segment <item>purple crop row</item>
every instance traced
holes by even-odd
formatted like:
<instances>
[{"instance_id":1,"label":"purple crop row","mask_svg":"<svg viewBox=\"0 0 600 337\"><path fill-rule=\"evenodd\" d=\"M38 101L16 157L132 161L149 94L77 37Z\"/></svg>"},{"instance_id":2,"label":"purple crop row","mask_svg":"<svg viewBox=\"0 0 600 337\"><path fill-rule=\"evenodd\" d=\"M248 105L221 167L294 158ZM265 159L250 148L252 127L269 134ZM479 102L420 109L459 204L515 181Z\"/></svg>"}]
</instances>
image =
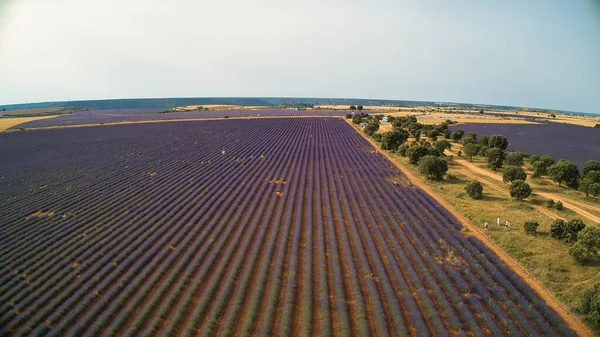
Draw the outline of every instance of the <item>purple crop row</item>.
<instances>
[{"instance_id":1,"label":"purple crop row","mask_svg":"<svg viewBox=\"0 0 600 337\"><path fill-rule=\"evenodd\" d=\"M531 288L474 237L465 238L456 219L423 191L408 186L404 176L343 120L335 118L282 118L274 119L158 123L34 131L10 134L10 143L0 142L0 155L11 160L0 165L7 172L6 185L0 185L0 192L16 195L0 206L0 334L67 335L159 335L270 334L359 335L417 334L422 335L574 335ZM17 156L41 145L67 153L60 162L51 160L56 151L39 152L39 158ZM28 172L47 182L48 187L31 193ZM30 164L47 160L53 163L47 172L26 169ZM40 210L52 215L27 217ZM25 172L10 174L20 166ZM98 144L83 149L81 144Z\"/></svg>"}]
</instances>

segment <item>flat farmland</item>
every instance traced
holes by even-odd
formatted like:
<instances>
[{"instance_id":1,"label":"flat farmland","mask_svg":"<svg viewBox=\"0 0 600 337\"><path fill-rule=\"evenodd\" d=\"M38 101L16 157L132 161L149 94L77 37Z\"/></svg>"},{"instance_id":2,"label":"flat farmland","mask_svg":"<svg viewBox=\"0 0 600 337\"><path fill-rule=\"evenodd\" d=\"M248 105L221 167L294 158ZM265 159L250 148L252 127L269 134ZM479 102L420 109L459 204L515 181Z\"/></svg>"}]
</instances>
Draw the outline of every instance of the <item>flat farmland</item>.
<instances>
[{"instance_id":1,"label":"flat farmland","mask_svg":"<svg viewBox=\"0 0 600 337\"><path fill-rule=\"evenodd\" d=\"M575 334L548 305L520 278L480 241L462 231L462 225L430 196L408 182L403 174L342 118L314 117L193 121L42 130L0 134L0 335L69 335L78 336L125 335L194 336L198 335L449 336L571 336Z\"/></svg>"}]
</instances>

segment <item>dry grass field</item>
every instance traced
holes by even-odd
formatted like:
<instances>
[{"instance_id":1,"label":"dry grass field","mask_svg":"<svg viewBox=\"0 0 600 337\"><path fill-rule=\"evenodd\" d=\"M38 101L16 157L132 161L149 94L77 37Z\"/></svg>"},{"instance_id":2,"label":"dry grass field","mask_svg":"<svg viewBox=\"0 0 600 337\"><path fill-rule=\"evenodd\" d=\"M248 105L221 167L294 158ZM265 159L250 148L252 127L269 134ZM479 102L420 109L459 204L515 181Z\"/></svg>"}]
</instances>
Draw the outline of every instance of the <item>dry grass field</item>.
<instances>
[{"instance_id":1,"label":"dry grass field","mask_svg":"<svg viewBox=\"0 0 600 337\"><path fill-rule=\"evenodd\" d=\"M35 120L44 119L55 117L56 116L43 116L39 117L28 117L6 118L0 118L0 132L7 130L9 128L19 124Z\"/></svg>"}]
</instances>

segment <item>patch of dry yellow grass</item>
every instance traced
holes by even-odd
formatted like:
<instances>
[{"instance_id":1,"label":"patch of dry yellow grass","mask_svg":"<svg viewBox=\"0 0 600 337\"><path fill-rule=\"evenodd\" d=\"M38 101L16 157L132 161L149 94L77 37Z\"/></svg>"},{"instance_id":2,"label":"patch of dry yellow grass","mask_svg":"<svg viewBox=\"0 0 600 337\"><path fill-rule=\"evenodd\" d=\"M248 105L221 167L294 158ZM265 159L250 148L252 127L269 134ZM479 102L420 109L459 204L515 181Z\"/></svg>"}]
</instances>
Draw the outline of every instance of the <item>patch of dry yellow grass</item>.
<instances>
[{"instance_id":1,"label":"patch of dry yellow grass","mask_svg":"<svg viewBox=\"0 0 600 337\"><path fill-rule=\"evenodd\" d=\"M7 118L0 118L0 132L7 130L7 129L25 122L36 120L51 118L55 117L57 116L44 116L40 117L29 117Z\"/></svg>"}]
</instances>

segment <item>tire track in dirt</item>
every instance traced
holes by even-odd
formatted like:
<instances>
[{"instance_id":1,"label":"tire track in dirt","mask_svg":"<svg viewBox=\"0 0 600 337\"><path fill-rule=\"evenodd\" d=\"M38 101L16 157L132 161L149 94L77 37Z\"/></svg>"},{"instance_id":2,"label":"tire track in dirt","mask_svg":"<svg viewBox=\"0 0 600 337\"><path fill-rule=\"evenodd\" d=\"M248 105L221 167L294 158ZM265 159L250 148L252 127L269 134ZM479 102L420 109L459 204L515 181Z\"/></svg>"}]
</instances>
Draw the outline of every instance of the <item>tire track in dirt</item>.
<instances>
[{"instance_id":1,"label":"tire track in dirt","mask_svg":"<svg viewBox=\"0 0 600 337\"><path fill-rule=\"evenodd\" d=\"M600 217L594 215L582 209L575 205L579 202L552 193L544 192L534 192L541 196L555 200L562 200L564 207L568 208L573 211L586 218L600 224ZM498 181L502 181L502 177L498 175L481 168L480 168L464 159L454 157L454 161L464 167L468 169L477 173ZM600 208L596 208L592 206L586 206L599 212L600 212Z\"/></svg>"}]
</instances>

